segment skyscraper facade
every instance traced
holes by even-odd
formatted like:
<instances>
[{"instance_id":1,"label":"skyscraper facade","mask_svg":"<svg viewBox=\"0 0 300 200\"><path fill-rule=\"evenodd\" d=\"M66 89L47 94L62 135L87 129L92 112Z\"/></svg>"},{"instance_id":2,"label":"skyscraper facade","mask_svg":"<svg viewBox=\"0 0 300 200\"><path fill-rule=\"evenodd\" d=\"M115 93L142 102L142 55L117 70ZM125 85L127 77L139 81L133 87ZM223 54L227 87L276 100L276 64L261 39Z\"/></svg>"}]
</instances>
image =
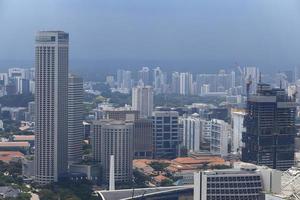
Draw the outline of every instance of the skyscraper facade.
<instances>
[{"instance_id":1,"label":"skyscraper facade","mask_svg":"<svg viewBox=\"0 0 300 200\"><path fill-rule=\"evenodd\" d=\"M68 159L69 163L77 162L81 160L83 153L82 144L84 139L83 130L83 123L82 125L83 117L83 82L82 78L79 77L72 74L69 75L68 88Z\"/></svg>"},{"instance_id":2,"label":"skyscraper facade","mask_svg":"<svg viewBox=\"0 0 300 200\"><path fill-rule=\"evenodd\" d=\"M153 90L151 86L137 86L132 89L132 106L134 110L138 110L140 113L140 117L145 118L149 117L152 115L153 107Z\"/></svg>"},{"instance_id":3,"label":"skyscraper facade","mask_svg":"<svg viewBox=\"0 0 300 200\"><path fill-rule=\"evenodd\" d=\"M157 158L172 158L177 156L178 144L179 146L180 141L179 128L178 117L179 115L177 111L154 111L152 116L153 124L153 135L154 157Z\"/></svg>"},{"instance_id":4,"label":"skyscraper facade","mask_svg":"<svg viewBox=\"0 0 300 200\"><path fill-rule=\"evenodd\" d=\"M285 90L280 88L272 88L269 84L259 83L258 82L256 94L248 97L246 115L244 121L244 125L246 129L242 137L243 143L245 144L242 150L242 161L249 162L260 165L265 165L271 168L282 170L285 170L294 165L294 151L295 141L294 141L296 132L295 125L295 120L296 108L294 99L286 94Z\"/></svg>"},{"instance_id":5,"label":"skyscraper facade","mask_svg":"<svg viewBox=\"0 0 300 200\"><path fill-rule=\"evenodd\" d=\"M153 157L153 139L152 120L150 119L139 119L134 122L134 140L133 144L134 148L134 158L137 159L141 159L145 158L150 159Z\"/></svg>"},{"instance_id":6,"label":"skyscraper facade","mask_svg":"<svg viewBox=\"0 0 300 200\"><path fill-rule=\"evenodd\" d=\"M132 177L133 146L133 123L115 120L99 120L92 123L92 134L91 138L93 157L95 162L100 162L103 169L103 177L105 182L108 182L109 178L109 170L110 156L114 154L114 168L115 180L118 182L127 182L131 181Z\"/></svg>"},{"instance_id":7,"label":"skyscraper facade","mask_svg":"<svg viewBox=\"0 0 300 200\"><path fill-rule=\"evenodd\" d=\"M58 181L60 177L64 176L67 171L67 153L68 147L67 143L68 125L67 107L68 97L68 64L69 34L61 31L42 31L37 33L35 41L35 57L36 77L35 100L36 105L35 144L35 181L40 184L46 184Z\"/></svg>"}]
</instances>

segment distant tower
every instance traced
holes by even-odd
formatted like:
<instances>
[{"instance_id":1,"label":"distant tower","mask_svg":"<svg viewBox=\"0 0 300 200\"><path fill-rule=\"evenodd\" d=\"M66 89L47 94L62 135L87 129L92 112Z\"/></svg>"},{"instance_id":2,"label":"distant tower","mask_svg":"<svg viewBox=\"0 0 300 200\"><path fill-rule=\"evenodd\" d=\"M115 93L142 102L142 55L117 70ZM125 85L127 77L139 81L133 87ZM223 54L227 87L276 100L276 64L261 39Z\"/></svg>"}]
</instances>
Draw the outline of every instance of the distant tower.
<instances>
[{"instance_id":1,"label":"distant tower","mask_svg":"<svg viewBox=\"0 0 300 200\"><path fill-rule=\"evenodd\" d=\"M52 182L57 182L59 178L65 175L67 171L67 151L68 116L67 108L68 98L68 61L69 39L69 34L61 31L42 31L37 33L35 41L35 53L36 81L35 95L36 111L35 136L35 181L40 184L48 184Z\"/></svg>"},{"instance_id":2,"label":"distant tower","mask_svg":"<svg viewBox=\"0 0 300 200\"><path fill-rule=\"evenodd\" d=\"M146 118L151 116L152 115L153 107L153 90L151 86L137 86L132 89L132 106L134 110L138 110L140 112L140 116L143 118Z\"/></svg>"},{"instance_id":3,"label":"distant tower","mask_svg":"<svg viewBox=\"0 0 300 200\"><path fill-rule=\"evenodd\" d=\"M82 124L83 118L83 79L74 75L70 74L69 76L68 89L68 159L69 163L77 162L81 160L83 153L82 145L84 137L83 132L83 122Z\"/></svg>"}]
</instances>

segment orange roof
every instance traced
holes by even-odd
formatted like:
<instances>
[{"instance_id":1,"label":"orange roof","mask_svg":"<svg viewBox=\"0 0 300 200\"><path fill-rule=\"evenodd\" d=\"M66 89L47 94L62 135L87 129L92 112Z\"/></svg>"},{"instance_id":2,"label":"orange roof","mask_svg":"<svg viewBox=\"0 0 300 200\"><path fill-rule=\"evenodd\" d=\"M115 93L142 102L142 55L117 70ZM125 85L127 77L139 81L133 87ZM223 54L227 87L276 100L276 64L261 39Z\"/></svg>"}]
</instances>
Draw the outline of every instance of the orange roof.
<instances>
[{"instance_id":1,"label":"orange roof","mask_svg":"<svg viewBox=\"0 0 300 200\"><path fill-rule=\"evenodd\" d=\"M198 164L209 163L207 164L214 163L223 163L226 161L220 157L214 156L206 156L204 157L199 157L195 158L189 157L180 157L173 160L172 161L185 165L183 164Z\"/></svg>"},{"instance_id":2,"label":"orange roof","mask_svg":"<svg viewBox=\"0 0 300 200\"><path fill-rule=\"evenodd\" d=\"M0 142L0 147L30 147L30 144L27 142Z\"/></svg>"},{"instance_id":3,"label":"orange roof","mask_svg":"<svg viewBox=\"0 0 300 200\"><path fill-rule=\"evenodd\" d=\"M35 135L15 135L13 136L14 140L15 141L34 141L35 139Z\"/></svg>"},{"instance_id":4,"label":"orange roof","mask_svg":"<svg viewBox=\"0 0 300 200\"><path fill-rule=\"evenodd\" d=\"M24 158L24 154L18 151L0 151L0 160L4 162L10 162L12 159L17 158Z\"/></svg>"}]
</instances>

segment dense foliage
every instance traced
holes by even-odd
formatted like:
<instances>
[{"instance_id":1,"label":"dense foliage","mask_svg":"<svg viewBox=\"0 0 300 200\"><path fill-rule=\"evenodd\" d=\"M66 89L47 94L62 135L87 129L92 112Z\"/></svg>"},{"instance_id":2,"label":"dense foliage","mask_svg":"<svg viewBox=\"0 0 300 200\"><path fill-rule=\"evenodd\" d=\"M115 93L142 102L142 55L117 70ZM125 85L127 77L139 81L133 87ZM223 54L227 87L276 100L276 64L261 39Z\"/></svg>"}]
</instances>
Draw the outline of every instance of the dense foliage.
<instances>
[{"instance_id":1,"label":"dense foliage","mask_svg":"<svg viewBox=\"0 0 300 200\"><path fill-rule=\"evenodd\" d=\"M29 102L34 101L34 95L32 94L20 94L18 95L7 95L0 97L0 103L2 106L13 107L27 107Z\"/></svg>"},{"instance_id":2,"label":"dense foliage","mask_svg":"<svg viewBox=\"0 0 300 200\"><path fill-rule=\"evenodd\" d=\"M45 187L39 191L40 200L57 200L61 199L68 200L97 200L98 198L92 195L93 192L92 187L92 183L88 181L84 180L85 181L77 182L67 181L63 181L59 183L53 184Z\"/></svg>"},{"instance_id":3,"label":"dense foliage","mask_svg":"<svg viewBox=\"0 0 300 200\"><path fill-rule=\"evenodd\" d=\"M150 163L150 166L156 171L162 171L170 165L167 163L160 162L154 161Z\"/></svg>"}]
</instances>

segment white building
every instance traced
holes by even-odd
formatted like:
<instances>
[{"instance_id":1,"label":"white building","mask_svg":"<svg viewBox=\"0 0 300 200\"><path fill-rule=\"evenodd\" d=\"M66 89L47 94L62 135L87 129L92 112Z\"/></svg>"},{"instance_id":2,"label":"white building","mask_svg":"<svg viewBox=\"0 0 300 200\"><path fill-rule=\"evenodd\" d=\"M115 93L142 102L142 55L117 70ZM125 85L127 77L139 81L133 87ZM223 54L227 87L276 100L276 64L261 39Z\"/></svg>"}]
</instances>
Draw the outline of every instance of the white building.
<instances>
[{"instance_id":1,"label":"white building","mask_svg":"<svg viewBox=\"0 0 300 200\"><path fill-rule=\"evenodd\" d=\"M183 95L190 95L191 93L192 85L193 81L193 77L192 74L188 73L180 73L180 94Z\"/></svg>"},{"instance_id":2,"label":"white building","mask_svg":"<svg viewBox=\"0 0 300 200\"><path fill-rule=\"evenodd\" d=\"M211 131L210 148L210 152L213 154L219 155L223 157L227 156L228 154L228 148L229 138L231 134L231 128L229 124L222 120L214 119L212 119L211 122Z\"/></svg>"},{"instance_id":3,"label":"white building","mask_svg":"<svg viewBox=\"0 0 300 200\"><path fill-rule=\"evenodd\" d=\"M199 152L202 150L204 150L203 146L204 144L209 145L210 141L211 125L211 121L206 120L199 117L199 114L194 113L193 115L186 117L181 118L183 125L183 144L187 149L188 151L193 152Z\"/></svg>"},{"instance_id":4,"label":"white building","mask_svg":"<svg viewBox=\"0 0 300 200\"><path fill-rule=\"evenodd\" d=\"M161 67L158 67L154 69L153 79L155 80L153 80L154 92L157 94L159 94L163 92L163 88L165 83L164 78L165 80L164 74L160 68Z\"/></svg>"},{"instance_id":5,"label":"white building","mask_svg":"<svg viewBox=\"0 0 300 200\"><path fill-rule=\"evenodd\" d=\"M232 131L232 142L231 151L234 153L241 153L242 143L242 134L245 130L244 126L243 125L244 118L246 114L245 110L236 110L232 109L231 113Z\"/></svg>"},{"instance_id":6,"label":"white building","mask_svg":"<svg viewBox=\"0 0 300 200\"><path fill-rule=\"evenodd\" d=\"M36 77L35 101L36 105L36 114L35 133L36 137L35 146L35 181L40 184L48 184L52 182L57 182L59 178L65 175L67 171L67 155L68 147L67 142L68 125L67 127L68 119L67 105L68 101L68 68L69 34L61 31L42 31L37 33L35 40L35 55Z\"/></svg>"},{"instance_id":7,"label":"white building","mask_svg":"<svg viewBox=\"0 0 300 200\"><path fill-rule=\"evenodd\" d=\"M138 110L140 113L140 117L145 118L149 117L152 115L153 107L153 90L151 86L137 86L132 89L132 106L133 110Z\"/></svg>"},{"instance_id":8,"label":"white building","mask_svg":"<svg viewBox=\"0 0 300 200\"><path fill-rule=\"evenodd\" d=\"M194 200L200 200L225 199L234 200L238 199L257 200L264 199L265 193L277 193L277 194L281 192L281 172L276 170L265 167L259 167L251 164L243 163L237 167L236 165L234 169L216 170L210 170L198 172L195 172L194 177Z\"/></svg>"}]
</instances>

